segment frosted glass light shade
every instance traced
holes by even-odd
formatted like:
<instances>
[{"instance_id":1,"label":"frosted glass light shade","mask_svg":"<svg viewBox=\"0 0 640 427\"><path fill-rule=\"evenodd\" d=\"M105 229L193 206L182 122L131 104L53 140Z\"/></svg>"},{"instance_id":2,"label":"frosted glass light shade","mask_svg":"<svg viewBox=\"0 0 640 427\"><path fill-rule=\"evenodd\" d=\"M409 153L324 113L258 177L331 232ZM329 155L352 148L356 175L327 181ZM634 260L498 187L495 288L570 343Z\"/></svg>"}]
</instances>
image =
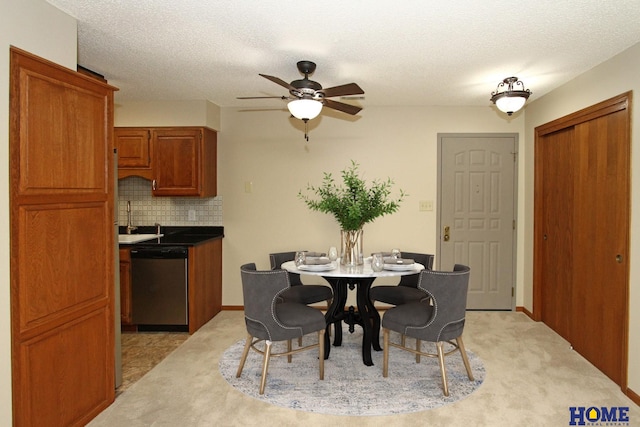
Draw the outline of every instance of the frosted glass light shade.
<instances>
[{"instance_id":1,"label":"frosted glass light shade","mask_svg":"<svg viewBox=\"0 0 640 427\"><path fill-rule=\"evenodd\" d=\"M505 113L509 115L521 109L524 105L527 99L522 96L510 96L505 94L503 97L496 99L495 103L498 109Z\"/></svg>"},{"instance_id":2,"label":"frosted glass light shade","mask_svg":"<svg viewBox=\"0 0 640 427\"><path fill-rule=\"evenodd\" d=\"M291 114L298 119L303 120L310 120L316 117L320 114L322 107L322 103L318 101L310 99L299 99L288 102L288 108Z\"/></svg>"}]
</instances>

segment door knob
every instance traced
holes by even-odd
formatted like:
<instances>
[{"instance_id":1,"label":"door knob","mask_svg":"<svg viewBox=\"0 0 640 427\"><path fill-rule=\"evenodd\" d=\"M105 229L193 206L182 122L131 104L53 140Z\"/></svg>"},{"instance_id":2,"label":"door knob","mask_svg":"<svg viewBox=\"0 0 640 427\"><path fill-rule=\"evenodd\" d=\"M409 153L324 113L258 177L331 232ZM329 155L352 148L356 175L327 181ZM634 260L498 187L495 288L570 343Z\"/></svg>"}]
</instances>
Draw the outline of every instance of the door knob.
<instances>
[{"instance_id":1,"label":"door knob","mask_svg":"<svg viewBox=\"0 0 640 427\"><path fill-rule=\"evenodd\" d=\"M448 226L444 226L444 231L443 240L446 242L450 240L450 227Z\"/></svg>"}]
</instances>

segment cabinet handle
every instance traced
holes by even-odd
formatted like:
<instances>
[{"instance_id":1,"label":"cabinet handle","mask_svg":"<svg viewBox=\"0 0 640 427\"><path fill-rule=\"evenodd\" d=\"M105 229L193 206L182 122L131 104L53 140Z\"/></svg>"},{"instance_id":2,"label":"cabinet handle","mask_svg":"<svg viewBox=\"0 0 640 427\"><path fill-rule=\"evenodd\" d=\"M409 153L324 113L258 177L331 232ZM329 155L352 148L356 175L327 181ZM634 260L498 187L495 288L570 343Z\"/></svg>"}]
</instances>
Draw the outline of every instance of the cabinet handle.
<instances>
[{"instance_id":1,"label":"cabinet handle","mask_svg":"<svg viewBox=\"0 0 640 427\"><path fill-rule=\"evenodd\" d=\"M152 182L152 190L154 190L155 192L156 188L156 179L153 179Z\"/></svg>"}]
</instances>

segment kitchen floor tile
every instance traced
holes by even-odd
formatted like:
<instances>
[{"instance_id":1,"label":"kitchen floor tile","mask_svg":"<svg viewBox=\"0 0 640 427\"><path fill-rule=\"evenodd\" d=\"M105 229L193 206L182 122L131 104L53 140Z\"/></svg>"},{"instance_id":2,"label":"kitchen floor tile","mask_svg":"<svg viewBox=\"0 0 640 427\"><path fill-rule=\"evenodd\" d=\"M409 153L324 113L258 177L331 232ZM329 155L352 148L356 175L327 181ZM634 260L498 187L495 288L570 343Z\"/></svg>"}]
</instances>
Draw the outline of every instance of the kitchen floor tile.
<instances>
[{"instance_id":1,"label":"kitchen floor tile","mask_svg":"<svg viewBox=\"0 0 640 427\"><path fill-rule=\"evenodd\" d=\"M141 332L135 333L123 332L121 336L123 381L121 385L116 391L116 395L118 395L127 389L152 369L185 341L189 337L189 333L173 332Z\"/></svg>"}]
</instances>

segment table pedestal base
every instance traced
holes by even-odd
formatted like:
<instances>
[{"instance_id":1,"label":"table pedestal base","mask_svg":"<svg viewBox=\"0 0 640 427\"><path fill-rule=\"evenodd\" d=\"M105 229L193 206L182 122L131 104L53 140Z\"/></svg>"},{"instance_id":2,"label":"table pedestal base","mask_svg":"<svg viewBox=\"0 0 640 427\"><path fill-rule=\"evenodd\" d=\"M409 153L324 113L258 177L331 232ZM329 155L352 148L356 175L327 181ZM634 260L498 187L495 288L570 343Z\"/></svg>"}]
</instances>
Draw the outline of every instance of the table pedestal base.
<instances>
[{"instance_id":1,"label":"table pedestal base","mask_svg":"<svg viewBox=\"0 0 640 427\"><path fill-rule=\"evenodd\" d=\"M363 328L363 338L362 351L363 363L368 366L372 366L371 348L377 351L382 351L379 341L380 321L379 314L373 305L369 297L369 291L375 277L354 278L334 277L324 277L333 289L334 296L333 301L326 314L327 330L325 334L325 360L330 356L330 337L329 332L331 324L334 324L334 346L341 346L342 340L342 333L341 322L343 321L349 325L349 332L353 334L356 324ZM352 305L345 311L347 295L347 286L352 290L357 288L357 312Z\"/></svg>"}]
</instances>

